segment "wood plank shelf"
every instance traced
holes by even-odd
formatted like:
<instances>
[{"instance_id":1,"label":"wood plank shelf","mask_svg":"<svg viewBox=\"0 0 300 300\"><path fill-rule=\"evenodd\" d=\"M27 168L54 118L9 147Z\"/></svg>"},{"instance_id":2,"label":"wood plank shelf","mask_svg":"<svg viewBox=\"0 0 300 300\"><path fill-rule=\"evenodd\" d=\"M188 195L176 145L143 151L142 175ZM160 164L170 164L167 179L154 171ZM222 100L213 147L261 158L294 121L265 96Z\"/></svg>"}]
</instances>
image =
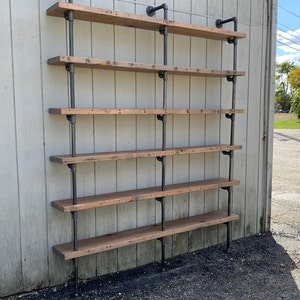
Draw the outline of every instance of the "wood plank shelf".
<instances>
[{"instance_id":1,"label":"wood plank shelf","mask_svg":"<svg viewBox=\"0 0 300 300\"><path fill-rule=\"evenodd\" d=\"M203 26L192 24L149 17L147 16L133 14L86 6L63 2L59 2L47 9L47 15L64 18L66 13L71 10L74 11L74 18L80 20L88 21L121 26L138 28L141 29L158 31L163 26L168 26L168 32L176 34L219 40L223 41L234 38L239 38L237 39L245 38L245 34L243 33L226 30L215 28L211 28Z\"/></svg>"},{"instance_id":2,"label":"wood plank shelf","mask_svg":"<svg viewBox=\"0 0 300 300\"><path fill-rule=\"evenodd\" d=\"M127 159L144 158L164 156L180 155L184 155L200 153L216 152L236 150L240 150L242 147L239 145L230 145L218 144L220 145L200 146L194 147L190 147L170 148L165 150L157 149L140 150L132 151L106 152L101 153L79 154L73 158L71 155L66 155L50 156L50 161L66 165L70 164L87 163L91 163L103 161L116 160Z\"/></svg>"},{"instance_id":3,"label":"wood plank shelf","mask_svg":"<svg viewBox=\"0 0 300 300\"><path fill-rule=\"evenodd\" d=\"M239 219L239 216L235 214L228 216L226 211L217 211L213 212L207 213L204 214L166 222L164 231L161 231L160 224L151 225L140 228L127 230L125 231L87 239L81 240L78 241L78 250L73 252L73 243L69 243L55 246L53 248L54 252L61 256L66 260L98 253L126 246L160 238L193 230L226 223L234 221Z\"/></svg>"},{"instance_id":4,"label":"wood plank shelf","mask_svg":"<svg viewBox=\"0 0 300 300\"><path fill-rule=\"evenodd\" d=\"M213 179L201 181L197 181L185 183L166 185L165 189L163 192L160 187L143 188L143 189L111 193L92 196L82 197L77 199L77 204L73 206L71 199L52 201L52 206L57 209L63 212L69 212L90 209L94 208L121 204L131 202L145 200L160 197L177 195L187 193L207 190L221 188L238 185L241 183L237 180L232 180L230 181L226 178L220 178L218 179Z\"/></svg>"},{"instance_id":5,"label":"wood plank shelf","mask_svg":"<svg viewBox=\"0 0 300 300\"><path fill-rule=\"evenodd\" d=\"M244 109L109 109L87 108L49 108L48 112L51 114L68 115L165 115L190 115L223 114L240 114L244 113Z\"/></svg>"},{"instance_id":6,"label":"wood plank shelf","mask_svg":"<svg viewBox=\"0 0 300 300\"><path fill-rule=\"evenodd\" d=\"M159 64L138 63L132 62L126 62L110 60L106 60L93 58L89 58L70 56L56 56L48 59L48 64L58 66L64 66L71 63L78 67L83 68L89 68L111 70L152 73L159 72L168 71L169 74L184 75L189 76L212 77L244 76L245 72L241 71L225 70L218 70L202 68L197 68L181 66L171 66Z\"/></svg>"}]
</instances>

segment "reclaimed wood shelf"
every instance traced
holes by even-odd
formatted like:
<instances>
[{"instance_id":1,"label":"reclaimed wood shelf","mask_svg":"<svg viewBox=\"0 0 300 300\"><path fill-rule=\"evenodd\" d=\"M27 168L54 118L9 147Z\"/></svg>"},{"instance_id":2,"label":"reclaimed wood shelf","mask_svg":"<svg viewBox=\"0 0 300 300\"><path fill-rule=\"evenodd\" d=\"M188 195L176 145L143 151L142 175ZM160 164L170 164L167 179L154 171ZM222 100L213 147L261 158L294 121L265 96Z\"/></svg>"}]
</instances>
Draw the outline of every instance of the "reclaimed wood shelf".
<instances>
[{"instance_id":1,"label":"reclaimed wood shelf","mask_svg":"<svg viewBox=\"0 0 300 300\"><path fill-rule=\"evenodd\" d=\"M99 153L79 154L74 157L71 155L59 155L50 157L50 161L66 165L70 164L87 163L103 161L116 160L127 159L144 158L165 156L182 155L194 154L198 153L219 152L223 151L240 150L242 147L239 145L228 145L221 144L215 145L206 146L171 148L165 150L155 149L129 151L107 152Z\"/></svg>"},{"instance_id":2,"label":"reclaimed wood shelf","mask_svg":"<svg viewBox=\"0 0 300 300\"><path fill-rule=\"evenodd\" d=\"M240 76L244 76L245 72L241 71L225 70L217 70L202 68L197 68L181 66L171 66L159 64L138 63L134 62L127 62L101 59L70 56L58 56L48 59L48 64L56 66L64 66L67 64L73 64L78 67L83 68L89 68L111 70L153 73L166 71L170 74L193 76L208 77L217 77Z\"/></svg>"},{"instance_id":3,"label":"reclaimed wood shelf","mask_svg":"<svg viewBox=\"0 0 300 300\"><path fill-rule=\"evenodd\" d=\"M88 108L49 108L48 112L51 114L68 115L165 115L190 115L223 114L239 114L244 113L244 109L147 109L110 109Z\"/></svg>"},{"instance_id":4,"label":"reclaimed wood shelf","mask_svg":"<svg viewBox=\"0 0 300 300\"><path fill-rule=\"evenodd\" d=\"M64 18L66 13L71 10L74 11L74 18L80 20L88 21L121 26L128 27L132 27L141 29L158 31L163 26L168 26L168 32L176 34L225 41L234 38L239 38L237 39L245 38L245 34L243 33L220 29L180 22L167 20L140 15L133 14L92 7L69 3L59 2L47 9L47 15Z\"/></svg>"},{"instance_id":5,"label":"reclaimed wood shelf","mask_svg":"<svg viewBox=\"0 0 300 300\"><path fill-rule=\"evenodd\" d=\"M110 193L98 195L83 197L77 199L77 204L73 206L71 199L52 201L52 206L57 209L63 212L69 212L83 210L113 205L117 205L130 202L145 200L159 197L170 196L193 192L228 187L238 185L241 183L237 180L229 180L226 178L220 178L218 179L214 179L169 185L167 184L163 192L160 187L153 187L134 190Z\"/></svg>"},{"instance_id":6,"label":"reclaimed wood shelf","mask_svg":"<svg viewBox=\"0 0 300 300\"><path fill-rule=\"evenodd\" d=\"M171 221L165 223L165 230L162 232L160 224L151 225L140 228L127 230L125 231L87 239L81 240L78 241L78 250L73 252L73 243L69 243L58 245L53 247L54 252L61 256L66 260L72 259L98 253L134 244L156 239L193 230L226 223L240 219L237 214L227 215L227 211L217 211Z\"/></svg>"}]
</instances>

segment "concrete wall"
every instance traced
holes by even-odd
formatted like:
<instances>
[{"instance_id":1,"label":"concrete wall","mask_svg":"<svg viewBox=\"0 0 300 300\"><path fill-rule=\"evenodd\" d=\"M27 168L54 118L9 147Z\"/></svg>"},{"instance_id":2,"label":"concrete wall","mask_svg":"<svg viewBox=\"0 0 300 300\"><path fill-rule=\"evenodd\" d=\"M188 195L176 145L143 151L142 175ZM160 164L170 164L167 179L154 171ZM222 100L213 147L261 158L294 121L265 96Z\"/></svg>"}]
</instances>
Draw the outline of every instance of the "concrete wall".
<instances>
[{"instance_id":1,"label":"concrete wall","mask_svg":"<svg viewBox=\"0 0 300 300\"><path fill-rule=\"evenodd\" d=\"M49 155L70 153L69 125L65 118L48 114L48 107L68 107L68 75L63 67L47 66L47 58L67 54L67 28L65 20L46 16L45 12L56 0L13 0L0 2L0 51L1 55L0 86L1 109L0 114L0 188L1 192L0 229L0 296L40 287L59 284L67 281L72 271L71 262L65 262L51 251L51 246L72 240L71 216L51 208L51 200L70 198L71 186L69 168L49 162ZM270 192L270 167L272 149L270 95L273 88L274 34L275 19L268 19L276 10L277 1L243 0L167 0L170 19L215 27L214 19L238 16L240 32L246 32L247 38L238 42L238 69L246 72L246 76L238 78L237 91L237 108L245 108L245 113L236 117L236 129L235 144L242 144L243 150L235 152L235 178L241 181L240 186L234 188L233 211L240 214L240 220L233 224L233 239L258 233L268 226ZM162 82L157 75L114 71L76 69L76 99L78 107L131 108L146 108L161 107ZM153 63L162 63L162 38L159 33L87 22L75 21L75 56ZM153 116L87 116L78 118L77 137L78 153L152 148L161 146L161 123ZM153 158L78 165L78 196L140 188L160 184L160 164ZM79 212L79 237L88 237L159 222L160 206L153 200ZM222 79L181 76L168 76L168 108L229 108L231 100L231 84ZM223 116L180 116L168 117L167 147L209 144L229 143L229 121ZM232 69L232 46L222 42L173 35L169 34L169 64L224 69ZM80 259L80 277L91 277L141 265L160 259L160 245L156 240ZM167 158L167 184L228 175L228 159L218 153ZM166 216L168 220L226 207L226 192L220 189L167 198ZM225 225L167 238L167 257L213 245L225 241ZM74 0L75 3L145 15L146 5L161 4L153 0L126 1L122 0ZM231 30L232 24L224 27Z\"/></svg>"}]
</instances>

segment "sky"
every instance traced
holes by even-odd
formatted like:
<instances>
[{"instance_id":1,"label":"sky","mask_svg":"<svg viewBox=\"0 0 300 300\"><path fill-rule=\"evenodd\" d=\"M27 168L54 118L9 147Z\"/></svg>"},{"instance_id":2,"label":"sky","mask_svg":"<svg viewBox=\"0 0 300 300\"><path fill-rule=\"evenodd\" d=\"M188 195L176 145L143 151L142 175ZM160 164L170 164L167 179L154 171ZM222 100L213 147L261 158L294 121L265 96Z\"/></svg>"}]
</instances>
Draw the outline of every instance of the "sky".
<instances>
[{"instance_id":1,"label":"sky","mask_svg":"<svg viewBox=\"0 0 300 300\"><path fill-rule=\"evenodd\" d=\"M277 46L276 61L279 63L286 61L295 62L295 64L300 65L300 0L278 0L278 11L277 34Z\"/></svg>"}]
</instances>

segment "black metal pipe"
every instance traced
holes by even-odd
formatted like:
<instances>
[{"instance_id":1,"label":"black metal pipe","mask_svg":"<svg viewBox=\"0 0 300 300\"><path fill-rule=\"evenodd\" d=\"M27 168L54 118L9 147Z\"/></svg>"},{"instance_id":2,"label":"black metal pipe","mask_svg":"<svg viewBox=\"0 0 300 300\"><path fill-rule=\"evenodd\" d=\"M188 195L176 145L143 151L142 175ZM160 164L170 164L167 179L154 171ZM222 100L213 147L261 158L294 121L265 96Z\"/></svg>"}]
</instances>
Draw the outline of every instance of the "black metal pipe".
<instances>
[{"instance_id":1,"label":"black metal pipe","mask_svg":"<svg viewBox=\"0 0 300 300\"><path fill-rule=\"evenodd\" d=\"M235 37L233 38L228 40L228 42L233 44L233 71L237 71L237 38ZM234 175L234 151L231 151L229 158L229 180L232 180ZM236 76L233 76L230 81L232 82L232 109L235 109L236 103ZM230 141L230 145L234 145L235 129L235 114L232 114L230 120L231 120ZM233 198L232 187L229 187L228 192L228 214L230 217L231 213L231 210ZM227 224L227 249L229 249L231 241L231 229L232 225L229 221ZM234 22L234 31L237 31L237 24L238 22L236 17L235 17L219 22L219 25L222 26L222 24L230 22ZM218 19L216 22L216 26L218 27L217 23Z\"/></svg>"},{"instance_id":2,"label":"black metal pipe","mask_svg":"<svg viewBox=\"0 0 300 300\"><path fill-rule=\"evenodd\" d=\"M74 56L74 11L69 11L66 17L69 27L69 56ZM70 104L71 108L75 108L75 71L74 64L69 64L67 69L69 73L70 87ZM76 156L76 116L71 114L68 118L71 124L71 156L74 157ZM73 205L77 205L77 168L76 164L69 165L71 171L72 189L72 199ZM73 230L73 252L78 250L78 212L72 212ZM78 258L73 258L74 278L75 282L74 291L74 296L77 297L78 295ZM69 0L68 3L73 3L73 1Z\"/></svg>"},{"instance_id":3,"label":"black metal pipe","mask_svg":"<svg viewBox=\"0 0 300 300\"><path fill-rule=\"evenodd\" d=\"M162 253L161 262L161 271L164 272L165 270L165 239L163 238L162 237L161 242Z\"/></svg>"},{"instance_id":4,"label":"black metal pipe","mask_svg":"<svg viewBox=\"0 0 300 300\"><path fill-rule=\"evenodd\" d=\"M237 38L233 38L233 71L237 71ZM236 78L237 80L236 76L233 76L232 81L232 109L235 109L236 105ZM235 126L235 115L233 114L231 118L231 125L230 144L234 146ZM234 161L234 151L231 152L230 158L229 179L231 180L233 179ZM230 19L227 19L234 22L234 30L237 31L237 19L238 18L234 17Z\"/></svg>"},{"instance_id":5,"label":"black metal pipe","mask_svg":"<svg viewBox=\"0 0 300 300\"><path fill-rule=\"evenodd\" d=\"M163 61L164 65L167 65L168 51L168 27L164 26L160 29L160 33L164 35L163 50ZM167 109L167 88L168 73L169 72L165 71L158 74L163 80L163 109ZM156 11L160 9L164 9L164 19L167 20L168 18L168 7L165 3L156 7L148 6L146 10L148 16L154 16ZM166 150L166 135L167 115L162 115L157 118L162 121L162 151ZM165 189L166 167L166 157L162 156L159 160L161 161L162 167L162 175L161 190L164 191ZM161 197L159 200L161 203L161 230L164 231L165 229L165 197ZM161 262L161 267L162 271L165 271L165 239L161 237L161 249L162 253Z\"/></svg>"},{"instance_id":6,"label":"black metal pipe","mask_svg":"<svg viewBox=\"0 0 300 300\"><path fill-rule=\"evenodd\" d=\"M166 3L164 3L156 7L150 6L149 6L146 8L146 12L148 16L152 17L154 16L156 11L162 9L164 9L164 19L167 20L168 18L168 7Z\"/></svg>"},{"instance_id":7,"label":"black metal pipe","mask_svg":"<svg viewBox=\"0 0 300 300\"><path fill-rule=\"evenodd\" d=\"M74 292L74 297L77 298L78 296L78 258L75 258L71 261L73 261L74 277L75 279Z\"/></svg>"},{"instance_id":8,"label":"black metal pipe","mask_svg":"<svg viewBox=\"0 0 300 300\"><path fill-rule=\"evenodd\" d=\"M225 225L227 225L227 251L230 247L231 241L231 222L229 222ZM231 210L232 196L232 187L229 187L228 192L228 216L232 215L231 214Z\"/></svg>"},{"instance_id":9,"label":"black metal pipe","mask_svg":"<svg viewBox=\"0 0 300 300\"><path fill-rule=\"evenodd\" d=\"M234 22L234 31L237 31L237 23L238 21L236 17L234 17L227 19L223 20L219 19L216 20L215 24L217 28L222 28L223 26L223 24L231 22Z\"/></svg>"},{"instance_id":10,"label":"black metal pipe","mask_svg":"<svg viewBox=\"0 0 300 300\"><path fill-rule=\"evenodd\" d=\"M228 42L233 44L233 71L237 70L237 37L228 38ZM236 17L233 17L228 19L222 20L220 19L216 20L215 24L217 28L222 28L225 23L234 22L234 30L236 33L238 26L237 27L238 21ZM236 95L236 75L226 78L232 82L232 109L235 109ZM235 115L233 114L228 118L231 120L230 141L230 145L234 145L235 127ZM229 160L229 180L233 180L234 162L234 151L230 151ZM232 196L232 187L228 187L228 215L231 216ZM231 238L231 224L229 221L227 224L227 250L230 246Z\"/></svg>"}]
</instances>

